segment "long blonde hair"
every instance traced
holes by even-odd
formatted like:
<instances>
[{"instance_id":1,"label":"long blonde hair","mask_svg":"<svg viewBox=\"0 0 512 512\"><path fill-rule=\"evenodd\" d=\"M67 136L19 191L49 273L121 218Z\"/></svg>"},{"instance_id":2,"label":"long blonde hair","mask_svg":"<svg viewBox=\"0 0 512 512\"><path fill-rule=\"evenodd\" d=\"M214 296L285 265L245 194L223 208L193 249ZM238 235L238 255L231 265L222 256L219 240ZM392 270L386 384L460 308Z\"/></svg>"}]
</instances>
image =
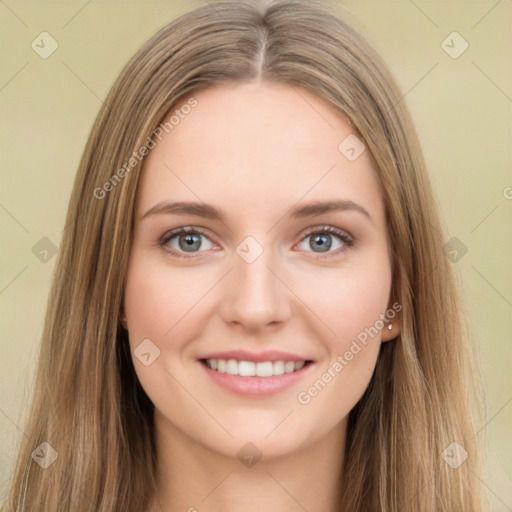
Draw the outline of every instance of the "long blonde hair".
<instances>
[{"instance_id":1,"label":"long blonde hair","mask_svg":"<svg viewBox=\"0 0 512 512\"><path fill-rule=\"evenodd\" d=\"M7 511L143 511L156 487L153 406L138 382L130 356L127 333L118 326L132 237L134 205L143 158L133 160L120 180L111 178L152 136L173 106L200 89L216 84L266 79L309 90L328 102L348 120L371 152L382 187L392 254L393 294L403 307L401 335L382 346L374 376L362 399L350 413L343 480L340 484L340 505L342 512L388 512L483 511L478 447L475 436L475 415L482 411L468 402L470 397L478 403L481 392L457 277L442 250L445 239L416 133L401 92L384 63L364 39L328 3L294 0L270 2L231 1L213 3L189 12L161 29L132 57L112 87L94 123L75 179L48 303L31 408L10 489ZM446 463L442 452L449 447L469 456L458 468ZM46 470L31 456L36 449L58 457Z\"/></svg>"}]
</instances>

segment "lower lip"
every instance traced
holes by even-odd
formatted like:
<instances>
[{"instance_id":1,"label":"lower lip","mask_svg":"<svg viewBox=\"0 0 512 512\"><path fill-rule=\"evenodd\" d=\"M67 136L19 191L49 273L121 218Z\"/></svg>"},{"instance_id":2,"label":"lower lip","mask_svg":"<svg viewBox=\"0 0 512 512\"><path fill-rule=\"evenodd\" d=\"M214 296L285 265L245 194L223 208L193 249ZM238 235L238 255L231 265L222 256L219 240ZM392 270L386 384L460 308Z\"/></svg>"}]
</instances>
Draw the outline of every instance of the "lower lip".
<instances>
[{"instance_id":1,"label":"lower lip","mask_svg":"<svg viewBox=\"0 0 512 512\"><path fill-rule=\"evenodd\" d=\"M213 381L222 388L227 390L237 395L254 398L272 396L291 387L299 381L310 369L313 363L308 363L300 369L293 372L271 377L245 377L223 373L213 370L201 361L199 363Z\"/></svg>"}]
</instances>

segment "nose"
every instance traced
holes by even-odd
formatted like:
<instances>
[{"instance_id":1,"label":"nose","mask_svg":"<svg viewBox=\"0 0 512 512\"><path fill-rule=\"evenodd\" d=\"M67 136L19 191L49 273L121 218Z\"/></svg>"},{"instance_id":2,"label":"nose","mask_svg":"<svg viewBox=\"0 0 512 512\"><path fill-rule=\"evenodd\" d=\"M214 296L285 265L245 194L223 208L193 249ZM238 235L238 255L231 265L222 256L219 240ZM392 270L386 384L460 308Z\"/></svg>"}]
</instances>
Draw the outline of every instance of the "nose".
<instances>
[{"instance_id":1,"label":"nose","mask_svg":"<svg viewBox=\"0 0 512 512\"><path fill-rule=\"evenodd\" d=\"M281 275L269 249L265 249L254 261L250 262L236 253L233 256L233 269L227 277L228 282L225 289L220 308L220 314L226 323L254 332L271 328L275 328L286 321L291 315L291 302L293 295L286 283L286 279Z\"/></svg>"}]
</instances>

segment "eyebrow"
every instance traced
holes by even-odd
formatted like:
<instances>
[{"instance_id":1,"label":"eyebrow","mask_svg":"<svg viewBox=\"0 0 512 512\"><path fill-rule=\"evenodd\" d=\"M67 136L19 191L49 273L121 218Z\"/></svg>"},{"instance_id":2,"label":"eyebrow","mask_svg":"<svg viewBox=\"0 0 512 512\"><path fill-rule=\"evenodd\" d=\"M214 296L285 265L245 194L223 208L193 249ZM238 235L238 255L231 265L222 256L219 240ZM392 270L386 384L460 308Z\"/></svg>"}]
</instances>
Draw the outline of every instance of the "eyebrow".
<instances>
[{"instance_id":1,"label":"eyebrow","mask_svg":"<svg viewBox=\"0 0 512 512\"><path fill-rule=\"evenodd\" d=\"M160 202L155 205L146 212L141 218L142 220L152 215L159 214L190 215L216 220L224 222L226 215L223 211L213 206L206 203L190 202ZM368 219L373 222L372 218L367 210L362 206L350 200L329 200L306 203L292 208L288 215L291 218L301 218L319 216L326 213L341 211L355 211L361 213Z\"/></svg>"}]
</instances>

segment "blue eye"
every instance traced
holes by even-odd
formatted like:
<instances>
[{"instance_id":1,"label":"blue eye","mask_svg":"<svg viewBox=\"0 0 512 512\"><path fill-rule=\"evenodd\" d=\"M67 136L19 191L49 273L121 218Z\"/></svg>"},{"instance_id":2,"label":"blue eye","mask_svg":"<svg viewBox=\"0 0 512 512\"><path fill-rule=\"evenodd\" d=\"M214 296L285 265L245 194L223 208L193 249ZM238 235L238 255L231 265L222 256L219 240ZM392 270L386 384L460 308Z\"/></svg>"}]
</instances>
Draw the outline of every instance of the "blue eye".
<instances>
[{"instance_id":1,"label":"blue eye","mask_svg":"<svg viewBox=\"0 0 512 512\"><path fill-rule=\"evenodd\" d=\"M352 246L354 242L352 237L345 232L336 228L329 226L324 226L319 228L314 228L308 232L302 240L301 245L310 237L309 247L319 249L319 252L313 251L315 254L319 254L321 259L323 253L327 253L328 255L337 254ZM333 238L338 240L336 248L336 241L334 244L334 251L330 251L333 247Z\"/></svg>"},{"instance_id":2,"label":"blue eye","mask_svg":"<svg viewBox=\"0 0 512 512\"><path fill-rule=\"evenodd\" d=\"M172 231L163 236L159 243L160 246L171 255L183 258L192 258L203 252L199 249L207 250L212 249L213 243L207 235L200 228L192 227L183 227ZM302 244L310 237L309 248L318 250L309 251L303 248L307 252L312 252L318 255L317 258L323 258L338 254L346 250L350 247L354 245L354 239L344 231L330 226L323 226L310 229L301 240L300 244ZM208 240L205 248L203 240Z\"/></svg>"},{"instance_id":3,"label":"blue eye","mask_svg":"<svg viewBox=\"0 0 512 512\"><path fill-rule=\"evenodd\" d=\"M203 247L202 238L206 239L212 244L208 237L203 232L197 228L180 228L169 233L161 240L160 245L164 247L164 249L176 256L185 258L188 257L182 253L194 254L199 251L195 250ZM172 246L169 242L174 241L175 238L179 247ZM211 246L206 248L211 250Z\"/></svg>"}]
</instances>

